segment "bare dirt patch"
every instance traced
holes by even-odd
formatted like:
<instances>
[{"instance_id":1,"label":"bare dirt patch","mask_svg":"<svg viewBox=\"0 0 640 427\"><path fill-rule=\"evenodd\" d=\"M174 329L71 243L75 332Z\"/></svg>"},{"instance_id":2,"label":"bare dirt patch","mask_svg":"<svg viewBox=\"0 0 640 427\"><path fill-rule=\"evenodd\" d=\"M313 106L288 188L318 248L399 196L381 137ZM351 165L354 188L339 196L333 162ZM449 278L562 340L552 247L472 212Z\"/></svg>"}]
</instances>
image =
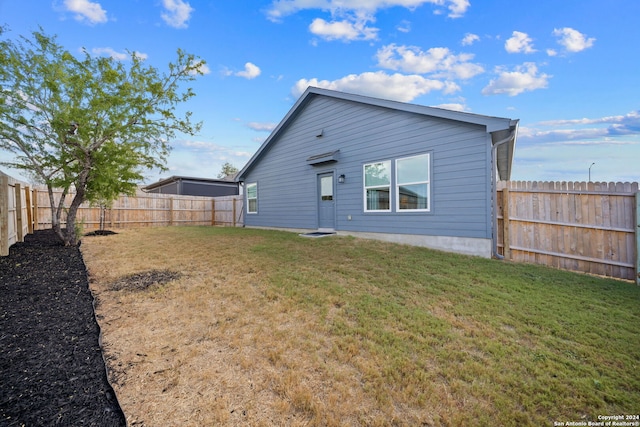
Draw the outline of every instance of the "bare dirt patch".
<instances>
[{"instance_id":1,"label":"bare dirt patch","mask_svg":"<svg viewBox=\"0 0 640 427\"><path fill-rule=\"evenodd\" d=\"M142 291L154 286L161 286L178 279L183 275L178 272L167 270L150 270L144 272L136 273L125 276L116 281L109 284L108 287L114 291L126 290L131 291Z\"/></svg>"}]
</instances>

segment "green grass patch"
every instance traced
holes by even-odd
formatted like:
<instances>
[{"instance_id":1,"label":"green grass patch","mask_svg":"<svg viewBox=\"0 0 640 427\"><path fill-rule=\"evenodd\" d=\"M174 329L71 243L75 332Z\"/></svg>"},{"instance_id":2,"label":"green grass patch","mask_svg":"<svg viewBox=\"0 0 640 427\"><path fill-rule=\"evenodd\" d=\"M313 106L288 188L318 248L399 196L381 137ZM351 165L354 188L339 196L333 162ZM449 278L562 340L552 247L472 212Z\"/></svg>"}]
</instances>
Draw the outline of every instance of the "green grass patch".
<instances>
[{"instance_id":1,"label":"green grass patch","mask_svg":"<svg viewBox=\"0 0 640 427\"><path fill-rule=\"evenodd\" d=\"M392 404L397 401L412 406L420 406L433 399L432 393L447 393L462 409L459 413L451 412L450 422L478 420L504 420L504 425L540 425L554 421L596 419L598 414L637 413L640 409L640 298L640 289L629 283L530 265L518 264L452 254L420 248L348 238L301 239L294 234L273 232L259 245L249 248L251 253L271 268L267 272L271 285L284 297L293 299L305 310L319 310L327 319L329 307L334 308L325 328L336 337L336 358L350 359L340 352L353 352L354 339L363 361L360 366L381 404ZM365 371L373 365L376 371Z\"/></svg>"}]
</instances>

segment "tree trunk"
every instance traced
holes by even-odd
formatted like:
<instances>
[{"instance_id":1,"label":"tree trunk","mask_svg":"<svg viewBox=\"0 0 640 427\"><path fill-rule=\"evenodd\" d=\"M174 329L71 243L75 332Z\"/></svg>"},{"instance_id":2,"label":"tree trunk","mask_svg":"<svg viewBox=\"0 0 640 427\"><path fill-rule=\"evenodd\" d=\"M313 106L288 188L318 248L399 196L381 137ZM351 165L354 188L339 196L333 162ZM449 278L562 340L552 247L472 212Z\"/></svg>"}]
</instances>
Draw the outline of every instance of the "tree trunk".
<instances>
[{"instance_id":1,"label":"tree trunk","mask_svg":"<svg viewBox=\"0 0 640 427\"><path fill-rule=\"evenodd\" d=\"M78 244L81 238L76 233L76 222L77 212L80 206L85 200L86 188L91 166L91 162L87 159L85 162L83 170L79 174L75 184L76 193L69 208L67 213L66 228L63 239L65 246L74 246ZM91 156L87 155L88 159Z\"/></svg>"},{"instance_id":2,"label":"tree trunk","mask_svg":"<svg viewBox=\"0 0 640 427\"><path fill-rule=\"evenodd\" d=\"M64 203L66 196L66 191L62 193L61 197L58 204L56 204L53 192L53 187L49 184L47 184L47 189L49 198L51 213L51 218L52 228L54 231L63 242L65 241L63 233L61 227L61 209Z\"/></svg>"},{"instance_id":3,"label":"tree trunk","mask_svg":"<svg viewBox=\"0 0 640 427\"><path fill-rule=\"evenodd\" d=\"M76 222L77 212L79 207L82 203L84 197L80 195L80 192L77 192L68 210L67 215L66 228L63 240L66 246L73 246L77 245L79 241L79 237L76 233Z\"/></svg>"}]
</instances>

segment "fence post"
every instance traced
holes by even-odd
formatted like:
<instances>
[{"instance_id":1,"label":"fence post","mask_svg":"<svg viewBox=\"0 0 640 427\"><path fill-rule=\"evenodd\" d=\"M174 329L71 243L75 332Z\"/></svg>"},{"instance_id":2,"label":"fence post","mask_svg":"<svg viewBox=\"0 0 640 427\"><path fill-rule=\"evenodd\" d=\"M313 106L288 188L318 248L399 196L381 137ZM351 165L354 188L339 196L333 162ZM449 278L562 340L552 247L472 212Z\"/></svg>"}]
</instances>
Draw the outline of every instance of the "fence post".
<instances>
[{"instance_id":1,"label":"fence post","mask_svg":"<svg viewBox=\"0 0 640 427\"><path fill-rule=\"evenodd\" d=\"M215 199L212 199L211 202L211 212L212 210L211 217L211 225L214 226L216 225L215 214Z\"/></svg>"},{"instance_id":2,"label":"fence post","mask_svg":"<svg viewBox=\"0 0 640 427\"><path fill-rule=\"evenodd\" d=\"M233 196L232 199L232 221L232 226L235 227L236 225L236 200Z\"/></svg>"},{"instance_id":3,"label":"fence post","mask_svg":"<svg viewBox=\"0 0 640 427\"><path fill-rule=\"evenodd\" d=\"M33 221L34 227L33 225L34 230L38 230L39 228L39 223L38 225L39 217L39 207L38 205L39 191L36 187L33 191Z\"/></svg>"},{"instance_id":4,"label":"fence post","mask_svg":"<svg viewBox=\"0 0 640 427\"><path fill-rule=\"evenodd\" d=\"M25 188L25 199L27 211L27 222L28 234L32 234L34 229L33 226L32 200L31 199L32 189L28 186L26 187Z\"/></svg>"},{"instance_id":5,"label":"fence post","mask_svg":"<svg viewBox=\"0 0 640 427\"><path fill-rule=\"evenodd\" d=\"M7 256L9 253L9 244L8 227L9 217L8 219L9 211L9 197L8 199L9 183L8 177L0 172L0 256Z\"/></svg>"},{"instance_id":6,"label":"fence post","mask_svg":"<svg viewBox=\"0 0 640 427\"><path fill-rule=\"evenodd\" d=\"M16 220L16 233L17 241L20 242L24 241L23 222L22 207L23 203L22 192L22 185L19 183L15 183L15 198Z\"/></svg>"},{"instance_id":7,"label":"fence post","mask_svg":"<svg viewBox=\"0 0 640 427\"><path fill-rule=\"evenodd\" d=\"M635 216L636 218L635 222L636 242L636 285L640 286L640 190L636 194Z\"/></svg>"},{"instance_id":8,"label":"fence post","mask_svg":"<svg viewBox=\"0 0 640 427\"><path fill-rule=\"evenodd\" d=\"M509 260L511 259L510 248L510 229L509 216L510 214L509 209L509 205L510 195L509 190L506 186L502 191L503 223L503 255L505 259Z\"/></svg>"},{"instance_id":9,"label":"fence post","mask_svg":"<svg viewBox=\"0 0 640 427\"><path fill-rule=\"evenodd\" d=\"M169 224L170 226L173 225L173 215L174 203L174 199L172 196L170 199L170 206L169 213L170 217L169 220Z\"/></svg>"}]
</instances>

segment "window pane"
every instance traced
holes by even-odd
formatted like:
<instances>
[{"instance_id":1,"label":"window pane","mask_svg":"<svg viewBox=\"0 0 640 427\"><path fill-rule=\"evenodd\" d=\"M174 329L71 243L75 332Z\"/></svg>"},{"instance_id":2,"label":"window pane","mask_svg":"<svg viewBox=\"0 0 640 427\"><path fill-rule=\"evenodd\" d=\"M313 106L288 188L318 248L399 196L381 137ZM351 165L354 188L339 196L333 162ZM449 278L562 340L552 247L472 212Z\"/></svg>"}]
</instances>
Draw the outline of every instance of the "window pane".
<instances>
[{"instance_id":1,"label":"window pane","mask_svg":"<svg viewBox=\"0 0 640 427\"><path fill-rule=\"evenodd\" d=\"M323 176L325 177L321 177L321 195L324 201L325 200L330 200L332 199L333 193L333 176ZM332 197L328 199L324 198L327 196Z\"/></svg>"},{"instance_id":2,"label":"window pane","mask_svg":"<svg viewBox=\"0 0 640 427\"><path fill-rule=\"evenodd\" d=\"M248 184L247 187L247 197L250 198L256 198L257 196L257 184Z\"/></svg>"},{"instance_id":3,"label":"window pane","mask_svg":"<svg viewBox=\"0 0 640 427\"><path fill-rule=\"evenodd\" d=\"M365 165L365 187L377 186L390 185L391 165L391 161L386 161L377 163Z\"/></svg>"},{"instance_id":4,"label":"window pane","mask_svg":"<svg viewBox=\"0 0 640 427\"><path fill-rule=\"evenodd\" d=\"M390 205L389 204L389 189L367 189L367 210L388 210Z\"/></svg>"},{"instance_id":5,"label":"window pane","mask_svg":"<svg viewBox=\"0 0 640 427\"><path fill-rule=\"evenodd\" d=\"M427 154L413 157L397 160L397 169L398 184L420 182L429 182L429 158Z\"/></svg>"},{"instance_id":6,"label":"window pane","mask_svg":"<svg viewBox=\"0 0 640 427\"><path fill-rule=\"evenodd\" d=\"M412 185L403 185L399 186L399 207L401 210L406 209L428 209L428 184L416 184Z\"/></svg>"},{"instance_id":7,"label":"window pane","mask_svg":"<svg viewBox=\"0 0 640 427\"><path fill-rule=\"evenodd\" d=\"M247 185L246 189L247 195L247 213L257 213L257 183L252 183Z\"/></svg>"}]
</instances>

